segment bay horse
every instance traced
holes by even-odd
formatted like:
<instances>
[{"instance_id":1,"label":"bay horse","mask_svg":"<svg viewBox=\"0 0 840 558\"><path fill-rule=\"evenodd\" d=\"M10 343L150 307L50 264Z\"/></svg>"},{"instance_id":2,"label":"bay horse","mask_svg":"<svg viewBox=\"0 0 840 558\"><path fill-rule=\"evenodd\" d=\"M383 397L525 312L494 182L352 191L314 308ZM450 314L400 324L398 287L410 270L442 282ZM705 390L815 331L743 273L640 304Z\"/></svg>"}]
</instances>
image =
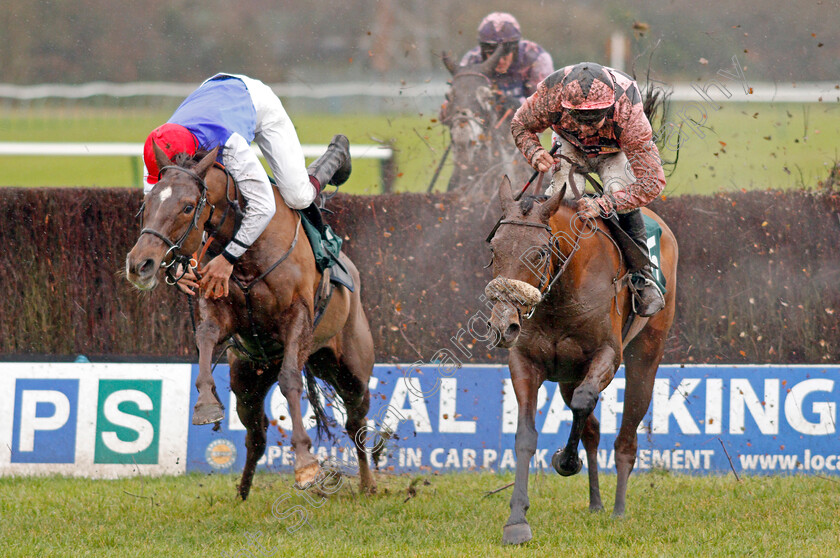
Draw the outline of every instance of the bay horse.
<instances>
[{"instance_id":1,"label":"bay horse","mask_svg":"<svg viewBox=\"0 0 840 558\"><path fill-rule=\"evenodd\" d=\"M447 103L443 123L449 128L454 169L447 190L460 189L470 197L480 196L489 200L495 195L498 178L505 175L524 182L532 170L515 145L510 130L510 121L518 105L515 101L507 100L495 89L491 77L497 64L504 52L501 44L488 59L479 64L459 66L444 52L442 59L445 66L452 76L450 88L446 95Z\"/></svg>"},{"instance_id":2,"label":"bay horse","mask_svg":"<svg viewBox=\"0 0 840 558\"><path fill-rule=\"evenodd\" d=\"M276 188L272 188L277 209L266 229L234 266L229 297L209 299L197 295L194 314L196 341L199 354L198 397L193 416L193 424L218 423L224 416L223 406L217 395L211 369L213 350L230 338L236 347L228 352L231 388L236 396L236 411L246 430L247 456L237 494L244 500L249 494L257 461L265 451L268 421L264 411L265 396L276 381L286 399L293 425L292 444L295 455L295 478L299 486L308 486L322 473L301 417L301 396L303 388L301 369L306 365L309 398L317 417L326 418L318 404L313 373L334 387L346 410L346 430L356 446L362 491L375 492L375 483L369 468L365 443L366 416L370 399L368 385L374 362L374 350L369 325L360 300L360 276L355 266L342 252L340 260L353 278L354 291L337 286L313 329L315 294L321 278L306 234L300 234L301 216L285 204ZM171 283L176 261L185 261L199 250L219 254L235 233L237 214L242 210L239 189L226 170L215 164L218 148L191 156L179 153L172 162L155 144L155 155L163 176L144 199L143 220L145 226L126 259L127 278L138 288L146 291L157 286L160 267L165 267ZM209 237L201 249L203 232Z\"/></svg>"},{"instance_id":3,"label":"bay horse","mask_svg":"<svg viewBox=\"0 0 840 558\"><path fill-rule=\"evenodd\" d=\"M499 194L503 215L491 241L494 278L484 291L493 304L489 326L496 331L499 345L509 349L509 369L519 409L515 440L516 468L510 515L503 532L503 544L522 544L533 537L525 516L529 507L528 490L529 463L537 447L535 420L538 389L545 380L558 382L562 397L574 414L567 445L552 456L551 464L563 477L577 474L583 467L577 451L581 439L586 452L589 477L589 509L596 512L603 509L598 480L597 449L600 437L599 423L593 413L601 391L611 382L623 359L626 372L625 400L621 427L615 442L617 485L613 516L623 517L628 479L636 459L638 425L648 410L658 366L663 356L665 341L674 319L676 294L677 241L668 227L653 211L642 209L662 227L660 269L666 280L665 308L650 318L635 317L629 330L624 327L632 316L632 295L626 287L629 277L621 252L602 218L580 219L573 203L563 200L566 187L541 204L529 196L518 203L513 197L507 176L500 183Z\"/></svg>"}]
</instances>

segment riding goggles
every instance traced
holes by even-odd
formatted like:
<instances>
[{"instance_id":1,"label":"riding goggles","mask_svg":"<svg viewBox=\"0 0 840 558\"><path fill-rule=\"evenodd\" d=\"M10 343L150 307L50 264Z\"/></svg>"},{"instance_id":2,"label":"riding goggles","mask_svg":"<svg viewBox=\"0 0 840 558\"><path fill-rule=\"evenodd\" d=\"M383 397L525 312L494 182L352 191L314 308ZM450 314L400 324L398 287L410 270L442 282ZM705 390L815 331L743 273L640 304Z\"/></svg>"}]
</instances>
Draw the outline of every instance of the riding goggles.
<instances>
[{"instance_id":1,"label":"riding goggles","mask_svg":"<svg viewBox=\"0 0 840 558\"><path fill-rule=\"evenodd\" d=\"M591 109L587 110L573 109L568 110L570 116L577 122L581 124L588 125L596 124L606 117L611 107L600 109Z\"/></svg>"},{"instance_id":2,"label":"riding goggles","mask_svg":"<svg viewBox=\"0 0 840 558\"><path fill-rule=\"evenodd\" d=\"M481 52L483 60L487 60L495 51L497 47L502 46L502 56L506 55L510 53L515 53L518 49L518 41L510 41L512 42L498 43L480 43Z\"/></svg>"}]
</instances>

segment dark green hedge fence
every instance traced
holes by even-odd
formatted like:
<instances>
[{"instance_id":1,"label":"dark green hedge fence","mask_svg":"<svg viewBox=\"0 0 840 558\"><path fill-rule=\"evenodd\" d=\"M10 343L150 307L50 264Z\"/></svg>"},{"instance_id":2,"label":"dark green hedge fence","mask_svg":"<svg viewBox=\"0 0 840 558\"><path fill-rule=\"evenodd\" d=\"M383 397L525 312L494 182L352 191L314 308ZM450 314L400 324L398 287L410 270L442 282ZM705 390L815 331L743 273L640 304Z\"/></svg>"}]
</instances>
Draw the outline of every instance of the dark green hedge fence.
<instances>
[{"instance_id":1,"label":"dark green hedge fence","mask_svg":"<svg viewBox=\"0 0 840 558\"><path fill-rule=\"evenodd\" d=\"M838 362L840 303L840 198L804 192L744 192L708 197L685 196L657 201L653 206L673 228L680 246L677 319L667 346L665 362L812 363ZM0 354L4 359L63 358L85 353L89 358L193 360L195 356L186 298L165 285L148 294L135 291L124 278L124 258L139 233L139 221L134 217L142 199L138 190L24 189L0 189L0 287ZM337 212L330 220L345 238L346 250L362 272L364 301L370 320L379 362L408 362L429 358L439 349L453 347L451 340L481 306L478 298L491 275L481 267L490 259L483 241L499 214L497 204L470 207L450 195L336 196L330 206ZM472 347L473 362L505 362L506 351Z\"/></svg>"}]
</instances>

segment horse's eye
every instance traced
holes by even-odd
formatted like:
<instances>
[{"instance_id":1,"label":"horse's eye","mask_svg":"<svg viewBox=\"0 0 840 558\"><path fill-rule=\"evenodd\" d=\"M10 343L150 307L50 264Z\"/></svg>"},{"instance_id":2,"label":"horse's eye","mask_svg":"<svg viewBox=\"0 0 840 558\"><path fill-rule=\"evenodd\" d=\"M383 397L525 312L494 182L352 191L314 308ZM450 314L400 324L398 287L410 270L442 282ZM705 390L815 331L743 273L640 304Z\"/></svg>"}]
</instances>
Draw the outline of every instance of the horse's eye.
<instances>
[{"instance_id":1,"label":"horse's eye","mask_svg":"<svg viewBox=\"0 0 840 558\"><path fill-rule=\"evenodd\" d=\"M184 207L183 212L184 214L188 214L192 212L194 210L194 206L189 204Z\"/></svg>"}]
</instances>

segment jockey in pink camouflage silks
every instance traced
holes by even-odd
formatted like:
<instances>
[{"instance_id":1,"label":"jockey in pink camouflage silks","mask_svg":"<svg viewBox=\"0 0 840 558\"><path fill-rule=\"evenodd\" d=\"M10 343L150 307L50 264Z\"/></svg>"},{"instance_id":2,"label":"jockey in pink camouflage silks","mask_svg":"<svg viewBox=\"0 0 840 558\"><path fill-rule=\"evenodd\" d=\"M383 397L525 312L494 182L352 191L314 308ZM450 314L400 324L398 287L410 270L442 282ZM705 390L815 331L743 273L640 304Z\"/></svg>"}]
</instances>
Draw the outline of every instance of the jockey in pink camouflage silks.
<instances>
[{"instance_id":1,"label":"jockey in pink camouflage silks","mask_svg":"<svg viewBox=\"0 0 840 558\"><path fill-rule=\"evenodd\" d=\"M490 77L498 89L517 107L529 96L535 92L538 84L551 74L554 68L550 54L538 44L529 40L522 39L521 29L517 21L510 13L494 12L483 18L478 28L478 37L479 45L467 52L460 61L461 66L477 64L485 61L500 44L508 51L500 60L495 69L495 75Z\"/></svg>"},{"instance_id":2,"label":"jockey in pink camouflage silks","mask_svg":"<svg viewBox=\"0 0 840 558\"><path fill-rule=\"evenodd\" d=\"M605 193L598 198L584 197L578 201L578 214L584 218L617 214L619 224L647 254L645 225L639 208L648 204L660 194L666 183L658 148L653 141L651 124L644 112L641 94L635 81L625 73L590 62L584 62L558 70L545 79L515 114L511 124L511 131L517 146L533 168L542 172L555 171L547 194L559 191L568 180L570 165L565 159L556 160L543 148L537 135L550 127L553 131L553 143L560 145L560 153L571 160L584 172L595 172L601 177ZM653 315L664 307L664 298L650 278L650 268L633 270L645 277L638 296L637 313L643 316ZM576 185L586 185L584 176L576 173Z\"/></svg>"}]
</instances>

